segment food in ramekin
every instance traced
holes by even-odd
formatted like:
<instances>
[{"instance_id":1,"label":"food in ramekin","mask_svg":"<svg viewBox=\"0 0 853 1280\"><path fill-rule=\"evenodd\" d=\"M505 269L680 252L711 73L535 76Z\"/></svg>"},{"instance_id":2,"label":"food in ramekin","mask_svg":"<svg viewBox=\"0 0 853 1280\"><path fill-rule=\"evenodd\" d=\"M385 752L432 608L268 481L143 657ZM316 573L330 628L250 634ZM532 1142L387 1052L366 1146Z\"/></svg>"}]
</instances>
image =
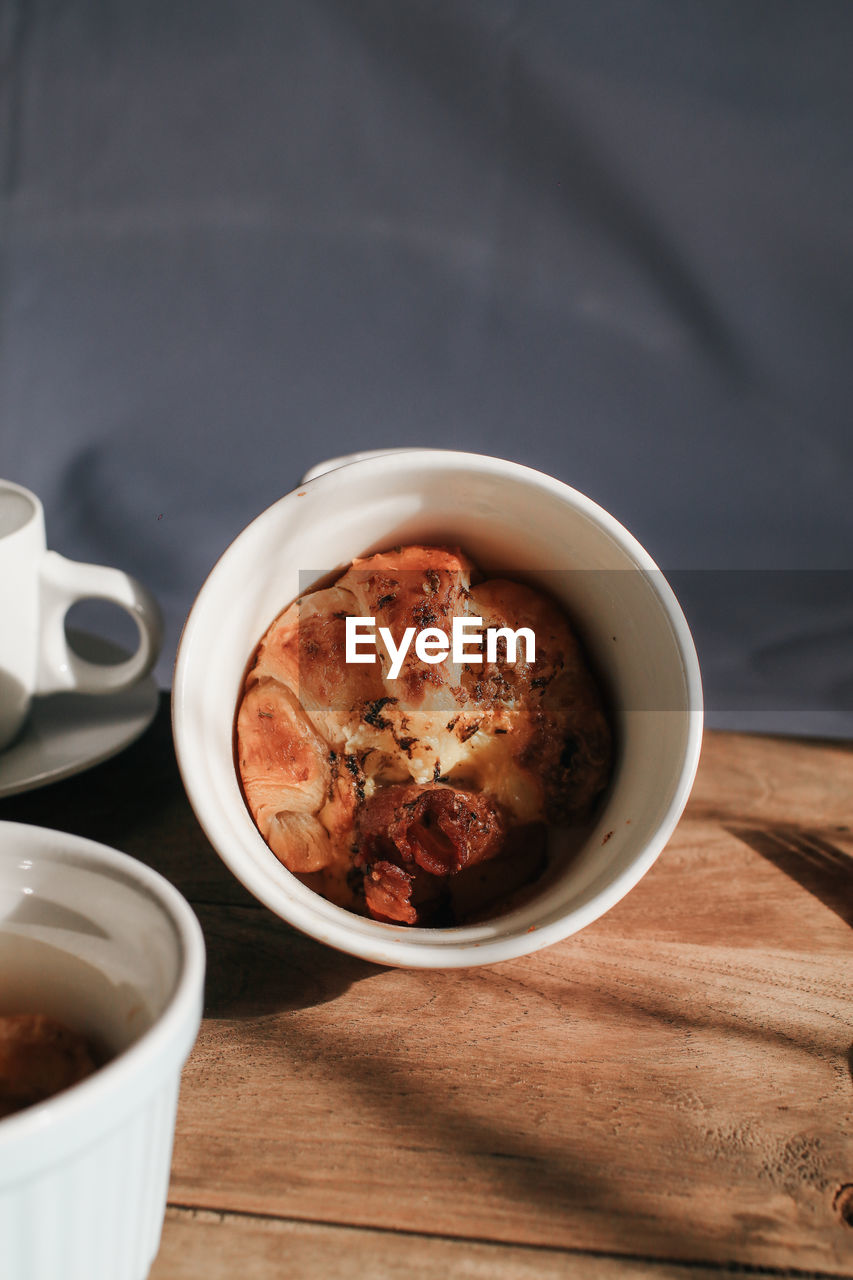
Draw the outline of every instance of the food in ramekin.
<instances>
[{"instance_id":1,"label":"food in ramekin","mask_svg":"<svg viewBox=\"0 0 853 1280\"><path fill-rule=\"evenodd\" d=\"M412 544L355 561L332 585L304 593L276 618L259 643L242 690L236 721L236 761L247 805L263 838L285 867L337 904L379 920L410 925L450 925L507 907L518 890L536 880L546 865L546 827L579 824L589 817L611 777L613 746L604 700L571 622L550 595L519 582L481 576L461 551ZM434 633L450 636L459 618L479 620L499 637L491 651L477 644L470 626L461 659L437 657ZM387 629L398 654L362 642L361 660L347 661L348 619L364 628L366 618ZM423 631L433 635L432 657L426 661L411 643L403 654L403 639ZM536 637L533 654L522 641L512 646L505 634L523 628Z\"/></svg>"},{"instance_id":2,"label":"food in ramekin","mask_svg":"<svg viewBox=\"0 0 853 1280\"><path fill-rule=\"evenodd\" d=\"M92 1048L86 1038L52 1018L42 1014L0 1015L0 1119L32 1105L43 1101L81 1081L95 1071L96 1063Z\"/></svg>"}]
</instances>

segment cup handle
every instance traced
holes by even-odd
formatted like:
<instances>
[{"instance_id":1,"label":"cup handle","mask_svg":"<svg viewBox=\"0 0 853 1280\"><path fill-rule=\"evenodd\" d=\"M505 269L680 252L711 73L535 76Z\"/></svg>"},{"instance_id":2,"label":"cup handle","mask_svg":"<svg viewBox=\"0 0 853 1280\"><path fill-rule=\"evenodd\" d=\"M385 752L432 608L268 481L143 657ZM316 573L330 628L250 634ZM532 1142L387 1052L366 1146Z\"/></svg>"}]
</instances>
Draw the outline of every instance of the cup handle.
<instances>
[{"instance_id":1,"label":"cup handle","mask_svg":"<svg viewBox=\"0 0 853 1280\"><path fill-rule=\"evenodd\" d=\"M70 690L94 694L106 694L127 688L146 675L152 668L160 652L163 628L161 611L153 595L133 578L118 569L72 561L52 551L46 551L40 566L41 647L35 692L42 694ZM77 601L90 598L103 599L118 604L133 618L138 631L139 645L132 657L115 664L98 664L83 659L72 650L66 638L64 622L67 611Z\"/></svg>"}]
</instances>

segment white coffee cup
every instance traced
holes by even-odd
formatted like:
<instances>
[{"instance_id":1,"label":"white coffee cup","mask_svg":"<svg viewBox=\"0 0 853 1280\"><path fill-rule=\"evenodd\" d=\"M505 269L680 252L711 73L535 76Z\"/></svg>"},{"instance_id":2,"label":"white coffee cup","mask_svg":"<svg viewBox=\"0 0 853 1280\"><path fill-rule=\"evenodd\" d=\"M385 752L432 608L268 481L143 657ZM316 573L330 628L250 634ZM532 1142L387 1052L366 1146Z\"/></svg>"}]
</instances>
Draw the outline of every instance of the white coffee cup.
<instances>
[{"instance_id":1,"label":"white coffee cup","mask_svg":"<svg viewBox=\"0 0 853 1280\"><path fill-rule=\"evenodd\" d=\"M328 944L379 963L434 968L492 963L536 950L583 928L620 899L648 870L671 835L689 795L698 762L703 728L703 699L698 662L689 629L674 594L646 551L613 517L565 483L518 464L478 455L438 450L410 450L336 460L334 468L316 467L298 488L257 517L228 548L201 589L187 621L179 649L173 687L173 726L179 764L190 801L214 848L248 889L286 921ZM480 923L449 928L406 928L363 918L331 904L300 882L275 859L256 829L241 793L232 751L235 713L246 669L259 639L277 614L315 579L361 556L410 541L460 546L484 572L519 576L558 595L574 620L610 695L618 757L611 786L579 852L523 906Z\"/></svg>"},{"instance_id":2,"label":"white coffee cup","mask_svg":"<svg viewBox=\"0 0 853 1280\"><path fill-rule=\"evenodd\" d=\"M47 549L43 508L35 494L12 482L0 480L0 750L10 744L25 722L34 696L68 690L89 694L109 694L131 686L147 674L156 662L162 640L161 612L152 594L120 569L71 561ZM69 645L65 631L65 616L73 603L86 598L106 599L122 607L135 621L139 640L135 654L115 664L97 664L81 658Z\"/></svg>"}]
</instances>

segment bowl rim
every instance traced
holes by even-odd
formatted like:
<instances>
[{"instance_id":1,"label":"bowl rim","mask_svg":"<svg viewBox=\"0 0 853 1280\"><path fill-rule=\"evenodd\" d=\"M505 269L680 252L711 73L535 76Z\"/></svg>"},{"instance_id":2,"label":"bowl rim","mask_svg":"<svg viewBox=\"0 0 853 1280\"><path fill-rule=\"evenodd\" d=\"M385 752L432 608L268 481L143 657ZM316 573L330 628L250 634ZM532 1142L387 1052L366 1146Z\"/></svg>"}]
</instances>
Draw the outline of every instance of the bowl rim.
<instances>
[{"instance_id":1,"label":"bowl rim","mask_svg":"<svg viewBox=\"0 0 853 1280\"><path fill-rule=\"evenodd\" d=\"M126 1115L142 1107L168 1071L177 1074L195 1042L200 1023L206 959L204 939L198 919L183 895L161 874L131 856L87 838L29 824L0 820L0 849L14 846L23 853L107 873L157 904L174 929L179 950L177 978L166 1005L151 1025L134 1041L87 1078L40 1103L36 1103L0 1120L0 1187L36 1173L40 1167L58 1164L69 1152L89 1145Z\"/></svg>"},{"instance_id":2,"label":"bowl rim","mask_svg":"<svg viewBox=\"0 0 853 1280\"><path fill-rule=\"evenodd\" d=\"M417 968L458 968L496 963L529 954L575 933L608 911L645 875L670 839L689 797L700 759L704 721L702 681L695 645L680 604L660 569L639 541L609 512L562 480L520 463L483 454L435 448L411 448L335 460L337 465L306 480L262 510L228 544L201 585L185 621L177 649L171 699L172 728L178 766L191 807L218 856L255 897L288 924L333 948L378 964ZM187 657L198 629L206 595L239 552L235 548L296 503L306 489L333 488L339 469L396 473L410 468L415 460L419 470L440 471L463 467L500 478L516 479L571 504L610 537L627 559L646 575L658 603L668 621L683 674L687 700L686 725L679 772L672 786L671 799L653 834L637 852L631 863L589 901L554 920L518 933L483 940L463 939L457 935L468 926L433 929L408 929L356 916L323 900L315 912L294 899L283 884L272 887L229 831L224 839L215 814L208 813L204 801L204 783L191 756L192 717L186 713L187 689L191 682Z\"/></svg>"}]
</instances>

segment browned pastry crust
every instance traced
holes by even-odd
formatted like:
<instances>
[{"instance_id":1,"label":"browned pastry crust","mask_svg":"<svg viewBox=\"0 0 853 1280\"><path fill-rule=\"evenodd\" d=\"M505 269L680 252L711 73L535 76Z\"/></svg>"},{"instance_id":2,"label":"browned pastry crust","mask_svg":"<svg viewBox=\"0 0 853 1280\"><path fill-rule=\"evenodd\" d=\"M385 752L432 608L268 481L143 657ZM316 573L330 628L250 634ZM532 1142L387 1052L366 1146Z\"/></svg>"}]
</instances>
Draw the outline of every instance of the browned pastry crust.
<instances>
[{"instance_id":1,"label":"browned pastry crust","mask_svg":"<svg viewBox=\"0 0 853 1280\"><path fill-rule=\"evenodd\" d=\"M84 1079L96 1069L91 1049L84 1037L45 1015L23 1014L0 1016L0 1118L42 1101Z\"/></svg>"},{"instance_id":2,"label":"browned pastry crust","mask_svg":"<svg viewBox=\"0 0 853 1280\"><path fill-rule=\"evenodd\" d=\"M473 566L459 551L413 544L355 561L333 585L300 597L276 619L262 639L244 687L236 724L237 760L245 797L259 830L277 857L335 902L385 920L421 924L435 917L449 879L471 866L500 856L511 830L534 823L569 823L586 818L610 778L612 739L600 695L578 641L565 615L546 594L499 578L472 584ZM345 662L346 617L372 617L399 641L406 628L440 628L450 637L454 617L481 617L485 627L532 628L536 638L536 659L528 663L522 646L511 663L501 642L494 661L426 664L410 648L396 679L389 677L390 660L380 644L373 665Z\"/></svg>"}]
</instances>

